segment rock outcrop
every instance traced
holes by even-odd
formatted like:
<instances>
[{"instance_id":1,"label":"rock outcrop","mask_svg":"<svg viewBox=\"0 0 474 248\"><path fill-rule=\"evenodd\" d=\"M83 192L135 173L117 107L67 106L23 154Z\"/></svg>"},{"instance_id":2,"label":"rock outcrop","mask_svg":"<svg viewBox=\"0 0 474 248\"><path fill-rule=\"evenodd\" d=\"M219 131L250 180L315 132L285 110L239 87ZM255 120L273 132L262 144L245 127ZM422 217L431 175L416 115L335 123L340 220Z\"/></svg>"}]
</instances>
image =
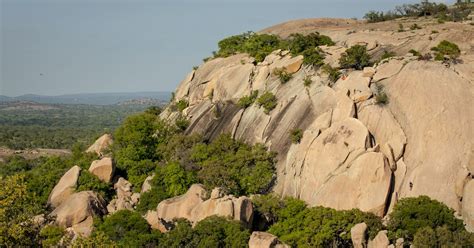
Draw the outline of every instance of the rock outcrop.
<instances>
[{"instance_id":1,"label":"rock outcrop","mask_svg":"<svg viewBox=\"0 0 474 248\"><path fill-rule=\"evenodd\" d=\"M281 242L276 236L269 233L264 232L260 232L254 231L251 235L249 242L249 248L287 248L291 247Z\"/></svg>"},{"instance_id":2,"label":"rock outcrop","mask_svg":"<svg viewBox=\"0 0 474 248\"><path fill-rule=\"evenodd\" d=\"M473 175L474 169L473 133L474 113L474 54L472 48L474 37L474 27L462 23L436 24L446 28L443 34L431 35L424 30L409 32L391 32L399 27L380 24L366 24L359 26L353 23L330 20L325 21L308 19L294 21L263 30L286 38L291 33L298 32L307 33L317 31L332 38L337 45L322 48L330 65L337 66L340 55L351 45L364 44L376 60L387 50L397 54L361 71L343 70L343 76L335 82L329 82L324 72L301 64L301 58L292 56L286 51L277 50L268 55L263 62L254 63L254 59L244 54L209 60L187 76L176 90L176 101L184 99L190 103L183 113L191 123L185 133L199 133L209 140L222 133L230 133L232 137L250 143L263 143L271 150L277 152L277 178L273 191L279 194L303 199L312 206L320 205L340 209L357 208L383 216L390 212L396 202L405 197L425 195L443 202L462 214L467 224L472 220L470 199L474 198L470 188L472 176L465 176L466 169ZM426 53L444 39L456 42L463 51L459 59L461 63L448 65L435 61L421 61L407 52L411 49ZM255 90L274 93L278 102L277 107L267 114L255 104L245 109L239 108L236 104L240 98ZM284 84L272 73L275 68L282 68L293 73L290 81ZM292 144L288 132L295 128L303 129L303 138L299 144ZM382 89L387 96L389 104L378 103L375 97ZM179 115L167 108L160 116L172 120ZM303 81L307 77L314 83L305 88Z\"/></svg>"},{"instance_id":3,"label":"rock outcrop","mask_svg":"<svg viewBox=\"0 0 474 248\"><path fill-rule=\"evenodd\" d=\"M74 193L65 201L54 210L50 215L56 218L55 223L67 229L71 227L78 233L84 236L88 236L91 232L94 216L101 216L107 213L105 202L99 195L91 191L84 191L82 192Z\"/></svg>"},{"instance_id":4,"label":"rock outcrop","mask_svg":"<svg viewBox=\"0 0 474 248\"><path fill-rule=\"evenodd\" d=\"M48 204L54 208L58 206L66 200L69 196L73 194L76 188L81 169L79 166L74 166L66 172L55 186L51 192L48 199Z\"/></svg>"},{"instance_id":5,"label":"rock outcrop","mask_svg":"<svg viewBox=\"0 0 474 248\"><path fill-rule=\"evenodd\" d=\"M183 195L165 200L159 203L157 207L156 216L160 222L149 218L154 218L154 212L149 212L150 216L147 217L149 223L154 223L155 226L159 226L159 223L170 222L177 218L185 218L194 224L210 216L216 215L218 216L227 217L241 222L245 225L250 227L253 219L253 207L249 198L245 197L241 197L237 198L231 195L223 195L218 188L213 190L209 199L207 199L208 193L202 185L196 184L191 186L189 190Z\"/></svg>"},{"instance_id":6,"label":"rock outcrop","mask_svg":"<svg viewBox=\"0 0 474 248\"><path fill-rule=\"evenodd\" d=\"M86 152L91 153L95 153L102 157L103 153L107 151L113 143L112 135L108 134L104 134L95 141L86 151Z\"/></svg>"},{"instance_id":7,"label":"rock outcrop","mask_svg":"<svg viewBox=\"0 0 474 248\"><path fill-rule=\"evenodd\" d=\"M129 210L133 210L138 203L140 197L140 193L134 193L132 190L132 184L125 179L120 177L114 185L114 189L116 190L116 196L110 202L107 206L108 213L113 213L117 211L125 209Z\"/></svg>"},{"instance_id":8,"label":"rock outcrop","mask_svg":"<svg viewBox=\"0 0 474 248\"><path fill-rule=\"evenodd\" d=\"M90 167L89 168L89 172L90 172L95 175L101 180L108 183L111 182L115 170L115 166L111 157L105 157L101 159L93 161Z\"/></svg>"}]
</instances>

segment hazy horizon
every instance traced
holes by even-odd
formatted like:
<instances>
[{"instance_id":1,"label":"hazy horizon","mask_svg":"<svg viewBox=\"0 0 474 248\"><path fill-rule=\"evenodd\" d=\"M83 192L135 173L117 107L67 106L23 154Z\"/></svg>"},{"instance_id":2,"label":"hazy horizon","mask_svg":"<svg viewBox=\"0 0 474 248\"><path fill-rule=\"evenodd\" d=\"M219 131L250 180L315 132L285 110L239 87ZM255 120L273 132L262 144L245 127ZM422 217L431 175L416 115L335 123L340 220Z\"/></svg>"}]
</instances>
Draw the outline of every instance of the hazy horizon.
<instances>
[{"instance_id":1,"label":"hazy horizon","mask_svg":"<svg viewBox=\"0 0 474 248\"><path fill-rule=\"evenodd\" d=\"M403 3L420 2L411 0L388 0L384 1L372 0L351 1L335 0L297 0L293 1L269 0L204 0L199 2L188 0L160 0L156 1L138 0L5 0L1 0L1 62L0 95L15 96L26 94L32 94L53 96L67 94L89 93L172 91L194 66L202 63L202 59L211 55L219 40L228 36L251 30L255 31L292 19L327 17L360 18L370 10L387 10ZM437 1L450 3L453 1Z\"/></svg>"}]
</instances>

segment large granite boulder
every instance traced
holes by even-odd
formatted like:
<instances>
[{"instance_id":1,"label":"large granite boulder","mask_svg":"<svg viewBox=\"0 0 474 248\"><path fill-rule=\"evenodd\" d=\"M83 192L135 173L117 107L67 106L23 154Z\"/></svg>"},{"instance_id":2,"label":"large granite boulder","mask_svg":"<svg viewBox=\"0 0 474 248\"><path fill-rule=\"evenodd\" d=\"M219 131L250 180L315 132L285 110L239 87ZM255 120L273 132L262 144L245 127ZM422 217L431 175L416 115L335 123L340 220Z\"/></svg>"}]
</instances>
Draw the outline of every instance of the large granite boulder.
<instances>
[{"instance_id":1,"label":"large granite boulder","mask_svg":"<svg viewBox=\"0 0 474 248\"><path fill-rule=\"evenodd\" d=\"M370 240L369 240L367 248L387 248L390 244L390 242L387 236L387 232L388 231L384 230L382 231L381 231L376 235L374 239Z\"/></svg>"},{"instance_id":2,"label":"large granite boulder","mask_svg":"<svg viewBox=\"0 0 474 248\"><path fill-rule=\"evenodd\" d=\"M96 176L101 180L108 183L111 182L113 175L114 175L115 167L114 163L111 157L105 157L101 159L93 161L90 167L89 168L89 172L90 172Z\"/></svg>"},{"instance_id":3,"label":"large granite boulder","mask_svg":"<svg viewBox=\"0 0 474 248\"><path fill-rule=\"evenodd\" d=\"M79 166L74 166L66 172L55 186L51 192L48 198L48 204L55 208L65 201L69 196L73 194L76 188L81 169Z\"/></svg>"},{"instance_id":4,"label":"large granite boulder","mask_svg":"<svg viewBox=\"0 0 474 248\"><path fill-rule=\"evenodd\" d=\"M98 195L94 192L90 191L84 191L82 192L74 193L65 201L54 210L51 214L55 219L56 224L65 228L71 227L75 228L84 234L90 234L92 226L92 221L93 217L105 215L107 213L105 201Z\"/></svg>"},{"instance_id":5,"label":"large granite boulder","mask_svg":"<svg viewBox=\"0 0 474 248\"><path fill-rule=\"evenodd\" d=\"M231 195L223 195L218 188L212 191L211 197L207 199L208 193L202 185L196 184L191 186L189 190L183 195L168 199L161 202L157 205L156 217L163 222L171 222L175 219L180 218L185 218L194 224L210 216L216 215L218 216L227 217L241 222L245 225L250 226L253 219L253 207L249 198L245 197L237 198ZM155 220L148 220L152 223L159 223ZM156 218L152 216L148 218Z\"/></svg>"}]
</instances>

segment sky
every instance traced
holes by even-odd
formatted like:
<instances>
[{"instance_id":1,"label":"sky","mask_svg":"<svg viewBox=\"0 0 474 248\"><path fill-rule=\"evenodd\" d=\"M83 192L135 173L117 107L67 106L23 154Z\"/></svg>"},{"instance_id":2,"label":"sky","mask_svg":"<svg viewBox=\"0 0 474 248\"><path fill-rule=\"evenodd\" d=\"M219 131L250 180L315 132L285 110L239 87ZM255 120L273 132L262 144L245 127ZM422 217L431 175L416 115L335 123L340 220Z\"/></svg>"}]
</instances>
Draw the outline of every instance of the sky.
<instances>
[{"instance_id":1,"label":"sky","mask_svg":"<svg viewBox=\"0 0 474 248\"><path fill-rule=\"evenodd\" d=\"M331 17L361 18L368 10L389 10L400 4L418 2L410 0L211 0L0 0L1 31L0 36L0 95L15 96L25 94L58 95L63 94L117 92L173 91L193 66L201 64L203 58L210 56L213 51L217 49L217 42L225 37L247 31L256 31L288 20L304 18Z\"/></svg>"}]
</instances>

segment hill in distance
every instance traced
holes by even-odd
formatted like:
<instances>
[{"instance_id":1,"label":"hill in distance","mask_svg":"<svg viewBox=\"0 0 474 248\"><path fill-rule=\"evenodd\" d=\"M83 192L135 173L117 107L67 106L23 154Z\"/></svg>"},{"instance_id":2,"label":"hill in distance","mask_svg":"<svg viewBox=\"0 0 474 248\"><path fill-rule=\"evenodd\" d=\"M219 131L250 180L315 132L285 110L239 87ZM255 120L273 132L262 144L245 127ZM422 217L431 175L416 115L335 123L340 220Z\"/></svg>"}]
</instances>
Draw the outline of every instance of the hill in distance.
<instances>
[{"instance_id":1,"label":"hill in distance","mask_svg":"<svg viewBox=\"0 0 474 248\"><path fill-rule=\"evenodd\" d=\"M22 101L26 101L49 104L79 104L102 105L108 105L117 104L137 99L155 99L164 102L168 102L172 93L168 92L120 92L118 93L93 93L73 94L69 94L54 96L50 96L31 94L27 94L19 96L13 97L5 96L0 94L0 102Z\"/></svg>"}]
</instances>

